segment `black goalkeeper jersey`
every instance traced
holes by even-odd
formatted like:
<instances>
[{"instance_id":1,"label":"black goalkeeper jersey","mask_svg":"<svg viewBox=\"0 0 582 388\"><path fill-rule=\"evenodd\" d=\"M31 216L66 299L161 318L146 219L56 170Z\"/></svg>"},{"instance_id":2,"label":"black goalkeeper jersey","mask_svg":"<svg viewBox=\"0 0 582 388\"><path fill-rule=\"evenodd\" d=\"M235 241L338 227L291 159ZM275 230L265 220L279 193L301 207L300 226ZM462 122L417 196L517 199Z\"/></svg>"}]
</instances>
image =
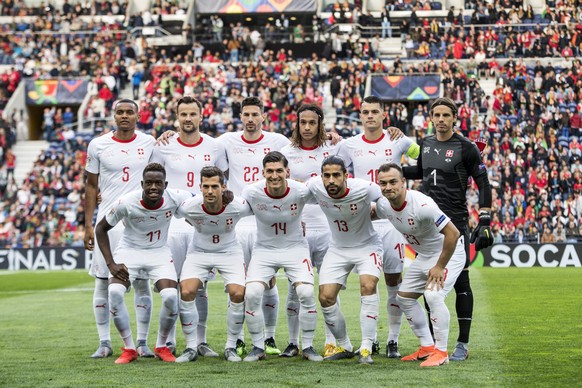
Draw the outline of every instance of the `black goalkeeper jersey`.
<instances>
[{"instance_id":1,"label":"black goalkeeper jersey","mask_svg":"<svg viewBox=\"0 0 582 388\"><path fill-rule=\"evenodd\" d=\"M466 138L454 132L450 139L444 142L438 141L434 135L426 137L419 142L420 154L418 160L418 167L422 174L422 191L433 199L444 213L452 220L454 224L461 232L466 228L468 220L468 212L466 198L466 193L469 177L476 177L487 173L486 168L481 159L477 146Z\"/></svg>"}]
</instances>

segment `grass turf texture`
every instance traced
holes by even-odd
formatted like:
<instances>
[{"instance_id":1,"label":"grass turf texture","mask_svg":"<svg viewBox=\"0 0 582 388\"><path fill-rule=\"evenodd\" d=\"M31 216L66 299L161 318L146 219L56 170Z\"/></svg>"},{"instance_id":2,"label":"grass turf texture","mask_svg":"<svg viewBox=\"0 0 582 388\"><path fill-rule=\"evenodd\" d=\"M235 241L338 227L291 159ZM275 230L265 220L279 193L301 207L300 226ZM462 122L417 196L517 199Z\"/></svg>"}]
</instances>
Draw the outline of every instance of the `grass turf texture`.
<instances>
[{"instance_id":1,"label":"grass turf texture","mask_svg":"<svg viewBox=\"0 0 582 388\"><path fill-rule=\"evenodd\" d=\"M580 268L549 268L511 269L476 268L471 270L473 288L476 298L470 357L467 361L429 369L421 369L416 361L408 363L384 358L387 327L385 307L386 295L385 286L381 287L381 317L378 328L383 355L374 357L375 365L357 365L357 358L335 362L311 363L297 357L290 360L268 355L267 361L256 363L229 363L222 359L203 359L185 364L170 364L152 359L141 359L129 365L115 365L113 361L120 353L121 341L112 323L114 357L98 360L90 358L98 343L91 305L92 281L84 272L22 272L0 275L0 386L110 386L115 385L138 386L215 386L220 387L265 386L273 387L348 386L577 386L582 380L582 350L580 310ZM221 281L209 284L210 315L207 340L215 350L221 351L224 346L226 297ZM358 280L351 274L348 290L341 292L341 301L354 347L360 346ZM282 350L286 345L287 333L284 305L287 281L279 278L279 291L281 298L277 343ZM418 344L404 318L400 341L400 351L404 356L416 350ZM154 293L154 311L149 339L152 349L155 342L160 301L158 295ZM454 296L450 295L448 302L452 317L449 351L453 349L457 333L456 317L454 311ZM320 353L323 348L323 320L319 315L315 346ZM133 295L128 295L126 299L135 333ZM178 349L183 350L184 342L181 332L178 336ZM246 333L246 341L250 346L250 336Z\"/></svg>"}]
</instances>

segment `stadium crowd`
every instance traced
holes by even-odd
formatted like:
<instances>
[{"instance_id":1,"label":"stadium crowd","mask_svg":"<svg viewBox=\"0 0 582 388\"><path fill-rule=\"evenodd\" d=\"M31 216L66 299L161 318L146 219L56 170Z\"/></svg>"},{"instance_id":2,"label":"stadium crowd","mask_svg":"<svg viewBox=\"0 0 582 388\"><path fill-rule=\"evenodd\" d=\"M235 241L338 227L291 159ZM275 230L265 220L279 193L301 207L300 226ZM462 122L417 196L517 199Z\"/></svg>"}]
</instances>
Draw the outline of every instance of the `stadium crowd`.
<instances>
[{"instance_id":1,"label":"stadium crowd","mask_svg":"<svg viewBox=\"0 0 582 388\"><path fill-rule=\"evenodd\" d=\"M85 114L89 118L104 118L100 133L114 129L105 121L119 92L130 84L140 105L140 129L156 135L175 127L175 109L178 96L193 95L204 102L201 131L212 136L241 129L239 101L254 94L263 100L267 115L264 129L289 136L300 104L308 102L323 105L327 84L338 119L331 129L346 138L359 133L357 117L369 73L415 74L441 73L444 94L459 104L459 130L469 139L486 138L489 145L483 153L493 187L492 227L497 241L557 242L582 240L582 144L578 141L582 118L582 84L580 59L570 59L579 54L582 32L580 8L572 2L562 2L536 16L509 1L467 2L467 7L476 11L470 20L457 17L453 9L444 21L410 18L410 28L399 26L405 43L410 40L421 43L409 53L423 61L409 61L396 58L390 66L377 59L376 39L351 39L327 57L296 58L293 52L265 50L261 35L239 25L224 26L220 36L229 37L223 52L211 53L196 43L186 55L153 50L141 37L126 35L122 21L97 22L81 20L80 15L124 15L125 2L99 1L90 9L78 4L49 12L49 18L38 18L32 24L1 27L3 31L89 31L72 35L2 34L0 40L4 53L1 61L13 63L13 70L0 76L0 110L23 77L92 76L92 100ZM15 112L0 122L1 165L0 172L0 245L16 247L82 245L84 216L82 209L83 175L88 137L78 135L67 125L72 119L67 110L49 109L45 116L45 132L52 145L39 156L27 180L19 187L12 176L15 161L10 149L25 118L23 112ZM419 104L411 114L403 103L386 104L387 123L418 139L433 132L425 104ZM6 1L1 8L1 15L35 14L39 9L26 9L18 2ZM184 5L177 1L158 1L153 14L178 13ZM560 64L527 66L522 57L564 57ZM498 85L492 95L485 95L479 80L492 77ZM227 44L230 37L245 41L250 38L252 48ZM476 209L477 195L474 188L467 193L470 209ZM507 27L508 23L534 23L530 28ZM387 13L399 10L399 3L388 2ZM131 25L150 23L141 16L131 20ZM463 23L496 24L482 29ZM476 225L478 216L474 210L471 225ZM428 54L417 51L428 43ZM425 9L428 2L421 2L418 9ZM235 46L238 56L231 56Z\"/></svg>"}]
</instances>

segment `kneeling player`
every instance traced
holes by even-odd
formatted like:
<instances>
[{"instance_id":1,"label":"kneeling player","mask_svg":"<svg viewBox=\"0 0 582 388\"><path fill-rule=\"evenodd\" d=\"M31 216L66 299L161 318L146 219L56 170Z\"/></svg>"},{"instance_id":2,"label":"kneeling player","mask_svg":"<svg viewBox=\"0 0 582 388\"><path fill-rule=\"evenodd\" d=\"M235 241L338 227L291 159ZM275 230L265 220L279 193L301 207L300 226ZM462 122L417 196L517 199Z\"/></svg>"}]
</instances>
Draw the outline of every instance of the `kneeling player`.
<instances>
[{"instance_id":1,"label":"kneeling player","mask_svg":"<svg viewBox=\"0 0 582 388\"><path fill-rule=\"evenodd\" d=\"M158 336L154 355L165 362L174 362L175 358L166 346L167 335L176 321L178 313L177 278L170 251L167 245L168 231L172 215L183 201L192 196L188 193L176 190L165 190L167 184L164 167L157 163L149 163L143 171L142 191L135 191L122 196L117 204L112 209L96 226L96 237L110 272L109 285L109 296L110 310L114 323L122 338L125 346L122 354L115 362L119 364L129 363L136 360L138 356L132 336L124 295L128 290L132 281L146 273L153 281L162 299ZM120 241L112 255L108 231L121 221L126 225Z\"/></svg>"},{"instance_id":2,"label":"kneeling player","mask_svg":"<svg viewBox=\"0 0 582 388\"><path fill-rule=\"evenodd\" d=\"M182 269L180 285L181 289L180 316L186 339L186 350L175 362L193 361L197 358L196 343L196 330L198 315L195 302L197 291L208 279L209 271L215 268L219 271L224 280L230 299L227 315L227 340L224 354L226 359L233 362L241 361L235 348L238 337L243 328L244 316L245 275L243 252L236 238L234 228L241 218L252 214L249 206L243 199L236 197L229 203L222 197L226 189L224 173L218 168L210 165L201 169L201 187L202 197L193 197L184 202L177 211L177 216L184 218L197 229Z\"/></svg>"},{"instance_id":3,"label":"kneeling player","mask_svg":"<svg viewBox=\"0 0 582 388\"><path fill-rule=\"evenodd\" d=\"M445 297L451 290L465 263L465 255L462 244L457 245L460 233L451 221L439 208L431 198L417 191L406 190L406 181L399 166L391 163L380 166L378 176L378 182L385 198L379 198L376 209L378 217L389 219L417 253L417 257L406 273L397 296L398 301L407 318L414 333L420 339L420 348L414 353L401 359L405 361L423 360L421 367L439 366L448 362L447 346L449 331L450 314L445 302ZM418 300L422 294L430 308L434 331L434 341L430 332L425 314Z\"/></svg>"}]
</instances>

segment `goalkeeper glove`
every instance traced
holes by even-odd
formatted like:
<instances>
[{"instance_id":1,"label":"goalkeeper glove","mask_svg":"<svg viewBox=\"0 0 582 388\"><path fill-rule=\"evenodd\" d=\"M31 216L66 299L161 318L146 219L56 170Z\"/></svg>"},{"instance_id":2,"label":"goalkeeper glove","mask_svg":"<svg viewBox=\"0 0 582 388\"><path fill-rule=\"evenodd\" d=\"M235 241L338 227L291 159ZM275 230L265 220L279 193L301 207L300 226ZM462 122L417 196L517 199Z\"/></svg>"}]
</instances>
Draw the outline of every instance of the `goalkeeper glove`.
<instances>
[{"instance_id":1,"label":"goalkeeper glove","mask_svg":"<svg viewBox=\"0 0 582 388\"><path fill-rule=\"evenodd\" d=\"M491 219L490 214L486 211L481 211L479 215L479 222L476 228L474 229L470 239L470 242L475 244L475 249L478 251L485 248L490 247L493 243L493 237L492 232L490 227Z\"/></svg>"}]
</instances>

